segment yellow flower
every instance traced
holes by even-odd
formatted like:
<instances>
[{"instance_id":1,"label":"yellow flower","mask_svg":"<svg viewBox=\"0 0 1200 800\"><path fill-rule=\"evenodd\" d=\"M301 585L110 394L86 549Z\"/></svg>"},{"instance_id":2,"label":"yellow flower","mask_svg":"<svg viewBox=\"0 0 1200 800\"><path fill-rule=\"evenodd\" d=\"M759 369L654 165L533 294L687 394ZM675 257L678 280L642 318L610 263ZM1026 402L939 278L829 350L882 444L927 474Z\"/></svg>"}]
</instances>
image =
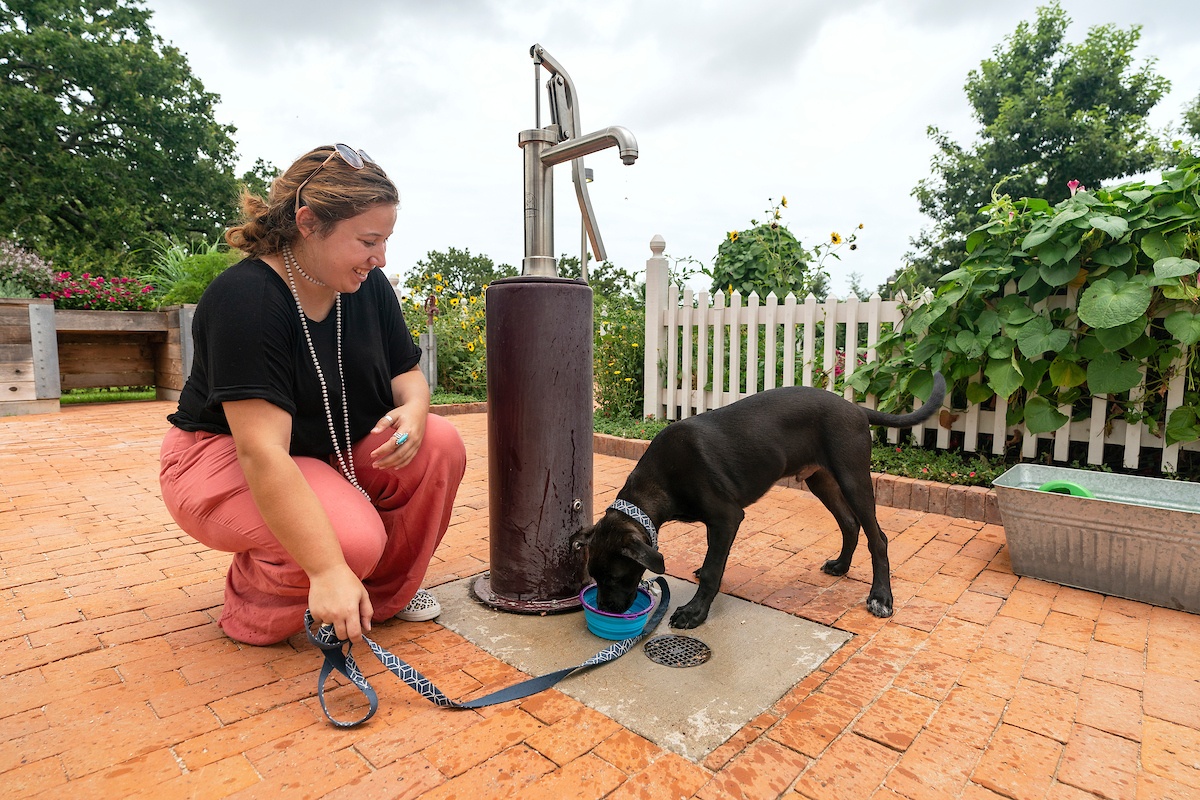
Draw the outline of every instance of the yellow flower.
<instances>
[{"instance_id":1,"label":"yellow flower","mask_svg":"<svg viewBox=\"0 0 1200 800\"><path fill-rule=\"evenodd\" d=\"M635 348L639 347L638 343L634 342L633 342L631 343L630 343L633 348Z\"/></svg>"},{"instance_id":2,"label":"yellow flower","mask_svg":"<svg viewBox=\"0 0 1200 800\"><path fill-rule=\"evenodd\" d=\"M864 228L864 225L861 223L857 226L859 230Z\"/></svg>"},{"instance_id":3,"label":"yellow flower","mask_svg":"<svg viewBox=\"0 0 1200 800\"><path fill-rule=\"evenodd\" d=\"M473 341L467 343L467 348L469 352L474 352L475 348L475 344Z\"/></svg>"},{"instance_id":4,"label":"yellow flower","mask_svg":"<svg viewBox=\"0 0 1200 800\"><path fill-rule=\"evenodd\" d=\"M455 298L451 298L450 302L451 306L457 306L459 302L459 300L456 296Z\"/></svg>"},{"instance_id":5,"label":"yellow flower","mask_svg":"<svg viewBox=\"0 0 1200 800\"><path fill-rule=\"evenodd\" d=\"M731 231L728 235L729 241L734 242L738 241L738 231Z\"/></svg>"},{"instance_id":6,"label":"yellow flower","mask_svg":"<svg viewBox=\"0 0 1200 800\"><path fill-rule=\"evenodd\" d=\"M467 329L467 325L466 321L463 321L461 324L462 329L465 330Z\"/></svg>"},{"instance_id":7,"label":"yellow flower","mask_svg":"<svg viewBox=\"0 0 1200 800\"><path fill-rule=\"evenodd\" d=\"M781 206L785 208L787 207L787 200L786 196L781 196Z\"/></svg>"},{"instance_id":8,"label":"yellow flower","mask_svg":"<svg viewBox=\"0 0 1200 800\"><path fill-rule=\"evenodd\" d=\"M841 244L843 241L842 237L835 231L831 233L831 243L837 245Z\"/></svg>"}]
</instances>

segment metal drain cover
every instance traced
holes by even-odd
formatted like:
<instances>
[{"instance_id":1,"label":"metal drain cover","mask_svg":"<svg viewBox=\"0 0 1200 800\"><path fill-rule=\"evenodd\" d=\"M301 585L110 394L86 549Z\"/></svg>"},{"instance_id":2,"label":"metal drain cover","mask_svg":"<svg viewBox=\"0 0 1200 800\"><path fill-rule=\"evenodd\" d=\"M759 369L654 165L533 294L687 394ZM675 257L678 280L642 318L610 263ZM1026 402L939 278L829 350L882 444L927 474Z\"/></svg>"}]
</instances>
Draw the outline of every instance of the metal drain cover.
<instances>
[{"instance_id":1,"label":"metal drain cover","mask_svg":"<svg viewBox=\"0 0 1200 800\"><path fill-rule=\"evenodd\" d=\"M643 645L646 657L658 664L670 667L691 667L703 664L709 660L712 653L709 646L697 639L679 635L662 635L649 640Z\"/></svg>"}]
</instances>

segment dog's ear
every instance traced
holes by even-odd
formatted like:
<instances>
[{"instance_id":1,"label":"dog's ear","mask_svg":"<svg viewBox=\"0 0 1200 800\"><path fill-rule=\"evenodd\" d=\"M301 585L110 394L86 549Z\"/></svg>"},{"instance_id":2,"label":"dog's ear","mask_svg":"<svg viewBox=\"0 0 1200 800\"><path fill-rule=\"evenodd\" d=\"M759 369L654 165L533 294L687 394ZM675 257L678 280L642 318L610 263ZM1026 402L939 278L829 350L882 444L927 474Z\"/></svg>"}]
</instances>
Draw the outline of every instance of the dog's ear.
<instances>
[{"instance_id":1,"label":"dog's ear","mask_svg":"<svg viewBox=\"0 0 1200 800\"><path fill-rule=\"evenodd\" d=\"M620 552L651 572L661 575L665 573L665 562L661 553L638 536L621 548Z\"/></svg>"},{"instance_id":2,"label":"dog's ear","mask_svg":"<svg viewBox=\"0 0 1200 800\"><path fill-rule=\"evenodd\" d=\"M572 550L577 552L582 550L590 544L594 534L595 526L591 526L583 529L572 535L569 540Z\"/></svg>"}]
</instances>

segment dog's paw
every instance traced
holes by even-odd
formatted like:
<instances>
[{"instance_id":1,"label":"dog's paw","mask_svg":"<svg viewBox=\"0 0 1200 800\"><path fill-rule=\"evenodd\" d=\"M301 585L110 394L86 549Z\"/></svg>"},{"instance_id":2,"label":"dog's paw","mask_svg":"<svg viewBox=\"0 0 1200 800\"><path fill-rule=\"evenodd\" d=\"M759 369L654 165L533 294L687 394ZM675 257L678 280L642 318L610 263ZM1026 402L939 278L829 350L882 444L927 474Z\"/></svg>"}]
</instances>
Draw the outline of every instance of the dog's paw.
<instances>
[{"instance_id":1,"label":"dog's paw","mask_svg":"<svg viewBox=\"0 0 1200 800\"><path fill-rule=\"evenodd\" d=\"M824 573L835 576L844 576L848 571L850 566L849 562L844 563L837 559L830 559L823 564L821 569Z\"/></svg>"},{"instance_id":2,"label":"dog's paw","mask_svg":"<svg viewBox=\"0 0 1200 800\"><path fill-rule=\"evenodd\" d=\"M672 615L670 622L670 627L680 629L691 629L696 627L703 623L707 616L707 609L700 609L694 608L689 605L685 605L675 611Z\"/></svg>"},{"instance_id":3,"label":"dog's paw","mask_svg":"<svg viewBox=\"0 0 1200 800\"><path fill-rule=\"evenodd\" d=\"M893 603L891 597L884 598L872 595L868 597L867 604L868 611L874 616L882 618L886 618L893 615Z\"/></svg>"}]
</instances>

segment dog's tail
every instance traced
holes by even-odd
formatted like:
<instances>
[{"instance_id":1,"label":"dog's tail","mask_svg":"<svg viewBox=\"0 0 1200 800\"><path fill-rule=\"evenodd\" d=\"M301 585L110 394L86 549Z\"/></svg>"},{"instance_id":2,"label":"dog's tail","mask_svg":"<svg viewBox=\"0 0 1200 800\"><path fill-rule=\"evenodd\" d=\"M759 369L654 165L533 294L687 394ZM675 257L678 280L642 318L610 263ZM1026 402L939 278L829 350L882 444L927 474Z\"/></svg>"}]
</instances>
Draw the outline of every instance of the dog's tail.
<instances>
[{"instance_id":1,"label":"dog's tail","mask_svg":"<svg viewBox=\"0 0 1200 800\"><path fill-rule=\"evenodd\" d=\"M934 384L930 398L918 409L910 413L902 415L889 414L870 409L864 409L870 424L898 428L905 428L910 427L931 417L937 412L944 398L946 386L944 376L939 372L934 374Z\"/></svg>"}]
</instances>

